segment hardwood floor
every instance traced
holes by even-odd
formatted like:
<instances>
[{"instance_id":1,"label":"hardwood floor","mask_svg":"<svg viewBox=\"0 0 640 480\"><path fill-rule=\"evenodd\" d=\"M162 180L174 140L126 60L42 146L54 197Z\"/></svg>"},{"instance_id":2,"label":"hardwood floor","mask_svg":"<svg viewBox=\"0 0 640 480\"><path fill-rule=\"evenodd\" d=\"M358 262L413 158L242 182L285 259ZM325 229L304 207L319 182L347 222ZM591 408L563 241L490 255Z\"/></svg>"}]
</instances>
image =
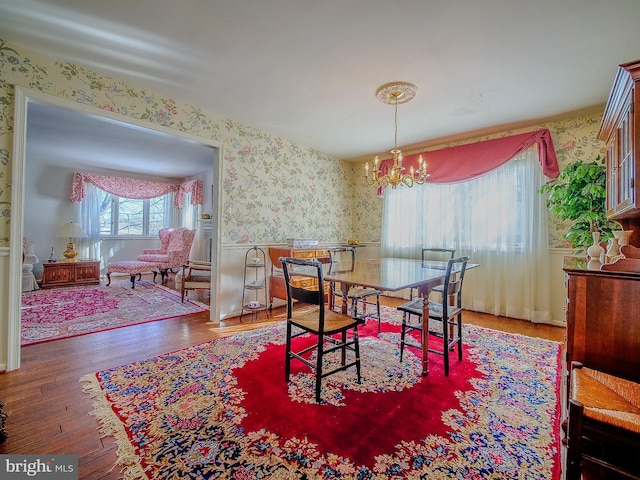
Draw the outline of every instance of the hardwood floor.
<instances>
[{"instance_id":1,"label":"hardwood floor","mask_svg":"<svg viewBox=\"0 0 640 480\"><path fill-rule=\"evenodd\" d=\"M8 440L0 449L0 454L17 453L23 454L72 453L79 455L79 479L119 479L122 475L114 467L116 459L116 447L112 437L100 438L97 420L89 414L92 408L92 401L83 391L79 379L82 375L121 365L263 325L264 321L248 322L246 316L241 324L237 318L226 320L219 325L208 322L208 313L197 314L24 347L22 351L22 367L15 371L0 374L0 399L6 403ZM465 311L462 321L490 328L558 341L564 340L564 329L547 325L537 325L524 321ZM396 306L405 300L383 297L382 302L390 306ZM283 314L284 309L274 309L274 314Z\"/></svg>"}]
</instances>

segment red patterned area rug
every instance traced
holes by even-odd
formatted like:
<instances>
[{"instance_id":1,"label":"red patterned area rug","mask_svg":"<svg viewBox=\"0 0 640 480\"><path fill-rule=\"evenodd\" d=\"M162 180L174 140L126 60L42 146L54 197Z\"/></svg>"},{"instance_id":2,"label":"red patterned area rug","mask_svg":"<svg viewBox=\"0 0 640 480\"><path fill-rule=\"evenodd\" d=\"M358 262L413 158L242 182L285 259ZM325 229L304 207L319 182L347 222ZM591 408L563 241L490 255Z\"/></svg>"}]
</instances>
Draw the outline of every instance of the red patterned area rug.
<instances>
[{"instance_id":1,"label":"red patterned area rug","mask_svg":"<svg viewBox=\"0 0 640 480\"><path fill-rule=\"evenodd\" d=\"M182 315L207 311L207 305L186 299L182 304L180 294L174 290L143 280L136 282L135 290L131 288L131 282L127 280L113 280L110 286L100 285L39 290L22 293L21 332L23 346L143 323L160 320Z\"/></svg>"},{"instance_id":2,"label":"red patterned area rug","mask_svg":"<svg viewBox=\"0 0 640 480\"><path fill-rule=\"evenodd\" d=\"M418 351L412 350L399 363L399 314L387 307L381 334L372 319L361 330L362 384L357 384L354 370L324 378L321 404L314 404L314 381L306 367L295 368L289 385L284 380L285 322L224 338L83 377L85 391L94 398L94 413L99 419L102 433L117 438L119 465L126 479L141 478L164 479L192 478L263 479L386 479L390 478L469 479L558 479L560 474L559 429L560 344L466 325L463 363L453 355L450 376L443 377L442 356L430 355L430 376L421 377Z\"/></svg>"}]
</instances>

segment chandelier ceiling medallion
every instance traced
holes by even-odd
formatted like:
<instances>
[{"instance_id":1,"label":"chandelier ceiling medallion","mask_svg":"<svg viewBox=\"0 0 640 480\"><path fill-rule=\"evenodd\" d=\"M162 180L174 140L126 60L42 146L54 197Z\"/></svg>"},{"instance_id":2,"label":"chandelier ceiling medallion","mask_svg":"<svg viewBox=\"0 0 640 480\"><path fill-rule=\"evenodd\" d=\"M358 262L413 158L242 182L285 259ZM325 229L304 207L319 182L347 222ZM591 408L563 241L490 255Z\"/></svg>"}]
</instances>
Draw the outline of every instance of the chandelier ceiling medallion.
<instances>
[{"instance_id":1,"label":"chandelier ceiling medallion","mask_svg":"<svg viewBox=\"0 0 640 480\"><path fill-rule=\"evenodd\" d=\"M391 153L393 156L393 165L385 175L381 175L378 157L375 157L372 173L372 178L369 177L369 161L365 166L365 177L368 184L379 188L389 185L394 188L399 185L405 185L411 188L414 183L420 184L424 184L429 176L426 170L426 164L421 155L419 158L418 168L416 171L412 165L408 174L404 172L405 168L402 165L403 156L401 151L397 145L397 108L399 104L403 104L412 100L416 96L417 87L411 83L403 82L394 82L383 85L376 90L376 97L380 102L394 106L395 110L395 122L394 147Z\"/></svg>"}]
</instances>

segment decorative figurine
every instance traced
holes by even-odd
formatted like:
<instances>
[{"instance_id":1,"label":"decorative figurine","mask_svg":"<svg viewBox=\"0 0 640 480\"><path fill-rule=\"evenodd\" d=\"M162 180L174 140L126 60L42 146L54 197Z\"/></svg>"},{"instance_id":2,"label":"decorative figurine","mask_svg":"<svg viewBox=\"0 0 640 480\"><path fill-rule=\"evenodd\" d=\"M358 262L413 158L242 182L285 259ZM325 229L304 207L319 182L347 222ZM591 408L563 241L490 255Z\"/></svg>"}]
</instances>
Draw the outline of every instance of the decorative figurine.
<instances>
[{"instance_id":1,"label":"decorative figurine","mask_svg":"<svg viewBox=\"0 0 640 480\"><path fill-rule=\"evenodd\" d=\"M49 264L50 263L54 263L58 260L54 250L54 247L52 246L50 255L48 259Z\"/></svg>"}]
</instances>

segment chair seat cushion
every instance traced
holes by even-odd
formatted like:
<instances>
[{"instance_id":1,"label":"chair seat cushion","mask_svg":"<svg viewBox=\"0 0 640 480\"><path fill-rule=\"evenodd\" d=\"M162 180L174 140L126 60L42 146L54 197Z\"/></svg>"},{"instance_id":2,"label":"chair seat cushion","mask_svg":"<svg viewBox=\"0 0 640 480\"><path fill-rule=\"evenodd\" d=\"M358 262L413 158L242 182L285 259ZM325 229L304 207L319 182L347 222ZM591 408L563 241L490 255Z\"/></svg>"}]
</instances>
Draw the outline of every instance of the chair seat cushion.
<instances>
[{"instance_id":1,"label":"chair seat cushion","mask_svg":"<svg viewBox=\"0 0 640 480\"><path fill-rule=\"evenodd\" d=\"M190 274L186 276L186 281L191 281L191 280L199 282L203 281L207 280L206 281L210 280L211 276L211 272L200 272L196 273L190 273Z\"/></svg>"},{"instance_id":2,"label":"chair seat cushion","mask_svg":"<svg viewBox=\"0 0 640 480\"><path fill-rule=\"evenodd\" d=\"M167 254L143 254L137 256L137 260L139 261L146 262L161 263L165 263L169 260L167 259L169 258Z\"/></svg>"},{"instance_id":3,"label":"chair seat cushion","mask_svg":"<svg viewBox=\"0 0 640 480\"><path fill-rule=\"evenodd\" d=\"M604 423L640 434L640 384L636 383L595 370L584 367L572 369L572 382L571 391L572 399L584 404L584 416Z\"/></svg>"},{"instance_id":4,"label":"chair seat cushion","mask_svg":"<svg viewBox=\"0 0 640 480\"><path fill-rule=\"evenodd\" d=\"M422 316L423 312L423 298L418 298L405 303L397 307L398 310L412 314ZM430 304L430 309L432 307ZM439 308L441 309L441 305Z\"/></svg>"},{"instance_id":5,"label":"chair seat cushion","mask_svg":"<svg viewBox=\"0 0 640 480\"><path fill-rule=\"evenodd\" d=\"M360 324L361 321L350 316L342 314L326 309L325 308L324 327L325 334L329 335L343 329ZM319 308L313 308L313 309L300 312L299 314L294 311L291 322L315 333L319 332Z\"/></svg>"},{"instance_id":6,"label":"chair seat cushion","mask_svg":"<svg viewBox=\"0 0 640 480\"><path fill-rule=\"evenodd\" d=\"M405 303L397 307L398 310L422 317L423 311L423 298L419 298ZM429 303L429 317L432 318L437 319L441 317L443 313L442 303L437 303L430 300ZM449 307L447 313L450 318L458 314L463 309L456 307Z\"/></svg>"},{"instance_id":7,"label":"chair seat cushion","mask_svg":"<svg viewBox=\"0 0 640 480\"><path fill-rule=\"evenodd\" d=\"M383 293L381 291L369 288L355 287L349 290L348 294L348 298L357 300L379 295Z\"/></svg>"}]
</instances>

